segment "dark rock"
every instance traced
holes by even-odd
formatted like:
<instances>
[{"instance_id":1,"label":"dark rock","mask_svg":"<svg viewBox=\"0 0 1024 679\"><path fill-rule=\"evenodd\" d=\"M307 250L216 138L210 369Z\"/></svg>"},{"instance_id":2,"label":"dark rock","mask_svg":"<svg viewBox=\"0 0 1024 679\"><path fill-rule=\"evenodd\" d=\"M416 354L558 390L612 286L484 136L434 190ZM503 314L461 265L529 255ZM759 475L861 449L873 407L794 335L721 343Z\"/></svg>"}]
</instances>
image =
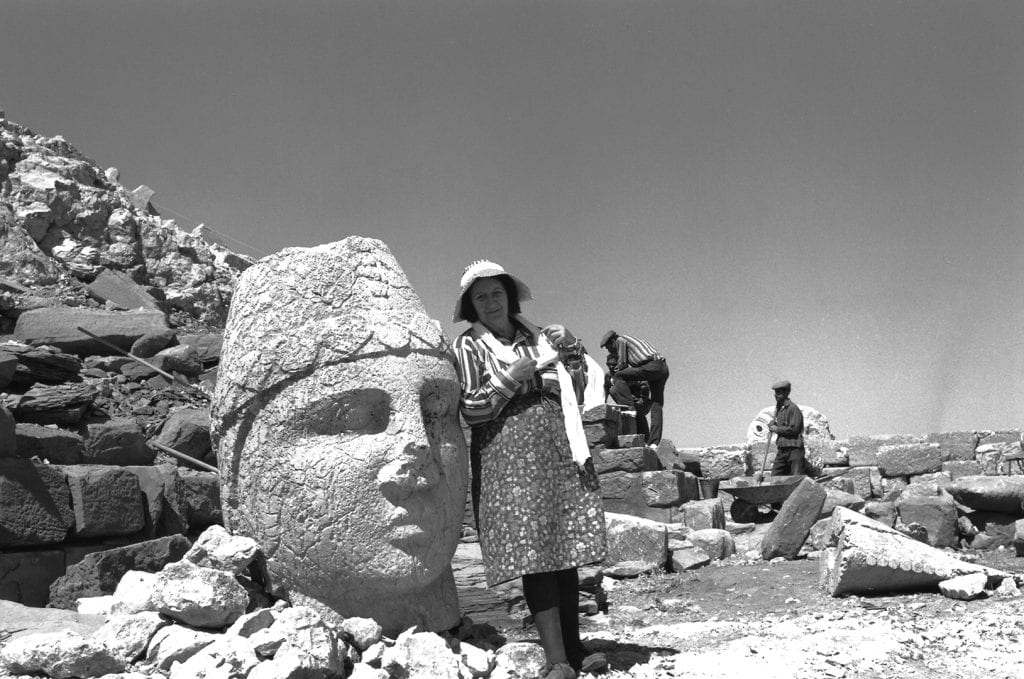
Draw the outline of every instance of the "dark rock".
<instances>
[{"instance_id":1,"label":"dark rock","mask_svg":"<svg viewBox=\"0 0 1024 679\"><path fill-rule=\"evenodd\" d=\"M67 477L75 519L74 534L80 538L130 535L141 531L145 525L143 496L137 476L120 467L90 464L65 466L61 467Z\"/></svg>"},{"instance_id":2,"label":"dark rock","mask_svg":"<svg viewBox=\"0 0 1024 679\"><path fill-rule=\"evenodd\" d=\"M120 580L129 570L157 573L166 565L180 560L191 546L190 541L181 535L174 535L89 554L78 563L68 567L66 575L54 582L50 590L50 606L56 608L75 609L78 598L99 596L112 594Z\"/></svg>"},{"instance_id":3,"label":"dark rock","mask_svg":"<svg viewBox=\"0 0 1024 679\"><path fill-rule=\"evenodd\" d=\"M169 329L163 313L155 310L141 310L121 312L64 307L32 310L21 315L15 328L15 337L20 341L30 344L51 344L63 351L81 356L108 353L110 347L80 331L81 327L120 349L127 350L138 339L144 335L158 333Z\"/></svg>"},{"instance_id":4,"label":"dark rock","mask_svg":"<svg viewBox=\"0 0 1024 679\"><path fill-rule=\"evenodd\" d=\"M130 353L140 358L149 358L171 345L175 339L175 333L171 330L167 330L159 333L148 334L141 337L133 343L130 349Z\"/></svg>"},{"instance_id":5,"label":"dark rock","mask_svg":"<svg viewBox=\"0 0 1024 679\"><path fill-rule=\"evenodd\" d=\"M0 550L14 547L56 544L64 541L74 521L70 493L65 476L59 468L29 460L11 459L0 459Z\"/></svg>"},{"instance_id":6,"label":"dark rock","mask_svg":"<svg viewBox=\"0 0 1024 679\"><path fill-rule=\"evenodd\" d=\"M218 362L220 358L223 339L222 333L208 333L197 335L182 335L178 337L179 344L191 346L196 349L199 360L205 365L207 365Z\"/></svg>"},{"instance_id":7,"label":"dark rock","mask_svg":"<svg viewBox=\"0 0 1024 679\"><path fill-rule=\"evenodd\" d=\"M27 458L36 457L55 464L79 464L82 460L84 447L82 437L76 433L55 427L45 426L29 423L19 423L16 427L17 445L21 457Z\"/></svg>"},{"instance_id":8,"label":"dark rock","mask_svg":"<svg viewBox=\"0 0 1024 679\"><path fill-rule=\"evenodd\" d=\"M761 548L762 559L768 560L780 556L787 559L795 559L807 538L811 528L818 519L826 499L826 490L809 478L804 478L786 500L763 537Z\"/></svg>"},{"instance_id":9,"label":"dark rock","mask_svg":"<svg viewBox=\"0 0 1024 679\"><path fill-rule=\"evenodd\" d=\"M7 397L5 404L11 411L17 421L39 424L73 425L78 423L97 395L96 387L88 384L77 383L35 387L21 395Z\"/></svg>"},{"instance_id":10,"label":"dark rock","mask_svg":"<svg viewBox=\"0 0 1024 679\"><path fill-rule=\"evenodd\" d=\"M90 295L101 303L111 303L122 309L128 310L141 308L155 310L160 310L157 302L143 287L139 285L127 274L121 271L107 269L103 269L92 282L86 286Z\"/></svg>"},{"instance_id":11,"label":"dark rock","mask_svg":"<svg viewBox=\"0 0 1024 679\"><path fill-rule=\"evenodd\" d=\"M178 468L178 494L186 509L188 526L190 531L207 527L214 524L222 524L222 517L219 490L220 486L218 473L197 471Z\"/></svg>"},{"instance_id":12,"label":"dark rock","mask_svg":"<svg viewBox=\"0 0 1024 679\"><path fill-rule=\"evenodd\" d=\"M117 418L107 421L87 424L84 439L83 461L90 464L123 465L139 465L152 464L156 453L146 445L146 440L136 420L131 418Z\"/></svg>"},{"instance_id":13,"label":"dark rock","mask_svg":"<svg viewBox=\"0 0 1024 679\"><path fill-rule=\"evenodd\" d=\"M176 450L198 460L202 460L208 457L212 449L210 434L210 415L208 409L185 408L172 412L162 425L159 432L154 440L158 443Z\"/></svg>"},{"instance_id":14,"label":"dark rock","mask_svg":"<svg viewBox=\"0 0 1024 679\"><path fill-rule=\"evenodd\" d=\"M0 599L5 599L27 605L41 607L46 605L49 599L49 589L52 583L65 572L65 562L63 550L57 549L36 549L29 551L11 551L0 553ZM5 618L0 617L0 621L8 622ZM1 629L0 638L4 637Z\"/></svg>"},{"instance_id":15,"label":"dark rock","mask_svg":"<svg viewBox=\"0 0 1024 679\"><path fill-rule=\"evenodd\" d=\"M14 356L16 362L15 371L8 382L16 389L23 390L37 383L50 385L80 381L79 374L82 368L82 362L75 356L60 352L50 347L36 347L15 343L8 343L0 347L0 355Z\"/></svg>"},{"instance_id":16,"label":"dark rock","mask_svg":"<svg viewBox=\"0 0 1024 679\"><path fill-rule=\"evenodd\" d=\"M32 457L22 452L19 455L19 450L16 432L16 423L10 411L2 405L0 405L0 458L11 458L20 457L25 458Z\"/></svg>"}]
</instances>

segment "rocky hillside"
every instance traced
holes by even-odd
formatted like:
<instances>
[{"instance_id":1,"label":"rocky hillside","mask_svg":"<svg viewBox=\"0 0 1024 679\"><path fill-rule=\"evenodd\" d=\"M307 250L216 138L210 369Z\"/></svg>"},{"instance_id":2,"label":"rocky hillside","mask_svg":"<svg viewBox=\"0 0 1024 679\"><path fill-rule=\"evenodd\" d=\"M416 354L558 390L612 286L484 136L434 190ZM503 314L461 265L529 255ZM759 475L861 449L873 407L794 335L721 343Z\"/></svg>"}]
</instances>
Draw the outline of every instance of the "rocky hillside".
<instances>
[{"instance_id":1,"label":"rocky hillside","mask_svg":"<svg viewBox=\"0 0 1024 679\"><path fill-rule=\"evenodd\" d=\"M20 314L32 309L51 306L118 308L118 304L88 287L106 272L123 275L145 289L167 315L170 326L180 332L199 332L223 327L236 275L252 262L202 238L202 226L187 234L172 221L162 218L149 202L154 192L143 185L131 191L120 185L116 168L101 169L61 136L45 137L5 118L0 111L0 292L0 334L11 333Z\"/></svg>"}]
</instances>

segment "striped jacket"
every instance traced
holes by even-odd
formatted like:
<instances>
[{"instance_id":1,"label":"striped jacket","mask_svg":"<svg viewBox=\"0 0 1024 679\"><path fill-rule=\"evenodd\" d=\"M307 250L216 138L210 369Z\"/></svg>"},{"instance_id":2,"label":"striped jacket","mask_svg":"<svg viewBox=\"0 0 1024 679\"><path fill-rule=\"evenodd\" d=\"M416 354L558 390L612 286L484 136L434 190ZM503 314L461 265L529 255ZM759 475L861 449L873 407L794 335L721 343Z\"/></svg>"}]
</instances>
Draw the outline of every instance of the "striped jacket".
<instances>
[{"instance_id":1,"label":"striped jacket","mask_svg":"<svg viewBox=\"0 0 1024 679\"><path fill-rule=\"evenodd\" d=\"M618 360L614 368L615 373L628 367L636 367L650 360L665 358L651 344L644 340L636 337L618 334L615 341L616 353Z\"/></svg>"}]
</instances>

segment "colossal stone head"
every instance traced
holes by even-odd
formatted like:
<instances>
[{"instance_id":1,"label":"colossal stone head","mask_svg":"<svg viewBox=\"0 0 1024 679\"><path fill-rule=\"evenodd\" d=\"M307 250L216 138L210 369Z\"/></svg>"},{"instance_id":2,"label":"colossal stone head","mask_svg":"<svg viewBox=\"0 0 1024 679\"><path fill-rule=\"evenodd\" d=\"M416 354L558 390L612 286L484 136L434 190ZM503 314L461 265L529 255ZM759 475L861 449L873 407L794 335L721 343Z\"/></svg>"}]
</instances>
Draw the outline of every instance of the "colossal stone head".
<instances>
[{"instance_id":1,"label":"colossal stone head","mask_svg":"<svg viewBox=\"0 0 1024 679\"><path fill-rule=\"evenodd\" d=\"M437 322L431 319L394 258L382 242L356 236L313 248L291 248L261 260L242 274L229 311L213 407L213 433L217 451L225 523L231 532L252 537L263 547L271 586L294 602L312 606L328 618L373 616L391 636L413 625L436 631L456 625L460 615L450 563L460 535L466 487L466 445L457 419L459 392L457 377L447 354L448 343Z\"/></svg>"}]
</instances>

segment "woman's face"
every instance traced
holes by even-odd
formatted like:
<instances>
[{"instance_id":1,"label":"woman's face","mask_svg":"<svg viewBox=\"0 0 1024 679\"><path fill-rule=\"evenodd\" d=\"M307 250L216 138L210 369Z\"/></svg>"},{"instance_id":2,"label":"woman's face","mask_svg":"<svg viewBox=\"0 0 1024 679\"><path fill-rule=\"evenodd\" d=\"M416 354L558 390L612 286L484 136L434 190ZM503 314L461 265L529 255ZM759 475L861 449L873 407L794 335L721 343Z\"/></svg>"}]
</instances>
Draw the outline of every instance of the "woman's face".
<instances>
[{"instance_id":1,"label":"woman's face","mask_svg":"<svg viewBox=\"0 0 1024 679\"><path fill-rule=\"evenodd\" d=\"M385 353L319 368L301 381L287 387L260 412L246 442L240 463L253 466L243 475L252 482L241 499L270 561L270 568L288 587L301 577L303 592L327 603L340 602L350 593L371 591L378 582L394 592L412 591L435 580L447 567L458 543L465 498L465 441L457 420L459 389L452 366L438 354L413 352L403 355ZM309 579L310 571L323 576Z\"/></svg>"},{"instance_id":2,"label":"woman's face","mask_svg":"<svg viewBox=\"0 0 1024 679\"><path fill-rule=\"evenodd\" d=\"M509 300L504 286L498 278L494 277L476 279L469 289L470 300L480 320L486 327L491 328L506 323L509 317Z\"/></svg>"}]
</instances>

